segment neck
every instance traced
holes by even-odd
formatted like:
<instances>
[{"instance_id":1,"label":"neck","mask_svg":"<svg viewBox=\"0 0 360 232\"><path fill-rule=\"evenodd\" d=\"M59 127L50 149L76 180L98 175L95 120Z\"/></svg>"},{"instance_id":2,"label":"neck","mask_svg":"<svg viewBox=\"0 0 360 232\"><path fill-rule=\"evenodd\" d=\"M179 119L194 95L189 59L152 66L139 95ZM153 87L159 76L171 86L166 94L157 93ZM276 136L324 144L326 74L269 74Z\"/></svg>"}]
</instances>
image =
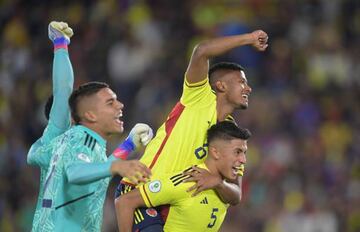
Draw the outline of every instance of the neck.
<instances>
[{"instance_id":1,"label":"neck","mask_svg":"<svg viewBox=\"0 0 360 232\"><path fill-rule=\"evenodd\" d=\"M234 112L235 108L224 99L221 95L217 94L216 106L217 112L217 120L220 121L224 121L226 118L228 116Z\"/></svg>"},{"instance_id":2,"label":"neck","mask_svg":"<svg viewBox=\"0 0 360 232\"><path fill-rule=\"evenodd\" d=\"M108 140L110 136L109 135L102 132L95 124L86 122L80 122L80 126L81 125L90 129L95 132L99 135L106 141Z\"/></svg>"},{"instance_id":3,"label":"neck","mask_svg":"<svg viewBox=\"0 0 360 232\"><path fill-rule=\"evenodd\" d=\"M204 162L204 163L208 169L211 174L216 175L217 175L222 178L222 177L216 165L216 161L208 157Z\"/></svg>"}]
</instances>

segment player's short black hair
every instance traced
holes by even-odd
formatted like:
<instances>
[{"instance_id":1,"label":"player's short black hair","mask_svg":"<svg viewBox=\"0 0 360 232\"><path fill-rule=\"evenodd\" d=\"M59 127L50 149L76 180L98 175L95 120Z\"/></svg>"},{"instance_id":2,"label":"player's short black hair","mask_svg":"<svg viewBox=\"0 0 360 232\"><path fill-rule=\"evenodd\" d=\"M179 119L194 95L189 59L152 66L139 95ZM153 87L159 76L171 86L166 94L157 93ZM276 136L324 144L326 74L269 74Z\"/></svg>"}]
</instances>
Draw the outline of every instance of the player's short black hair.
<instances>
[{"instance_id":1,"label":"player's short black hair","mask_svg":"<svg viewBox=\"0 0 360 232\"><path fill-rule=\"evenodd\" d=\"M69 105L71 113L72 119L74 120L75 124L79 124L80 120L80 116L79 116L77 107L80 100L82 98L86 96L90 96L97 93L99 91L104 88L108 88L109 86L108 84L101 82L89 82L79 86L70 96L69 101Z\"/></svg>"},{"instance_id":2,"label":"player's short black hair","mask_svg":"<svg viewBox=\"0 0 360 232\"><path fill-rule=\"evenodd\" d=\"M241 71L245 71L245 69L240 65L236 63L230 62L218 62L220 63L216 63L211 66L208 73L210 79L212 75L215 71L222 70L226 70Z\"/></svg>"},{"instance_id":3,"label":"player's short black hair","mask_svg":"<svg viewBox=\"0 0 360 232\"><path fill-rule=\"evenodd\" d=\"M237 139L248 140L251 136L251 132L247 129L239 127L234 123L229 121L221 121L223 122L219 122L208 129L207 135L207 139L208 143L209 144L216 139L228 140Z\"/></svg>"},{"instance_id":4,"label":"player's short black hair","mask_svg":"<svg viewBox=\"0 0 360 232\"><path fill-rule=\"evenodd\" d=\"M53 95L50 95L47 100L45 106L44 113L47 120L49 120L51 108L53 103Z\"/></svg>"},{"instance_id":5,"label":"player's short black hair","mask_svg":"<svg viewBox=\"0 0 360 232\"><path fill-rule=\"evenodd\" d=\"M217 78L214 78L214 73L220 70L227 71L244 71L245 73L245 69L240 65L236 63L230 62L218 62L220 63L216 63L211 66L208 72L209 80L212 87L214 88L214 84Z\"/></svg>"}]
</instances>

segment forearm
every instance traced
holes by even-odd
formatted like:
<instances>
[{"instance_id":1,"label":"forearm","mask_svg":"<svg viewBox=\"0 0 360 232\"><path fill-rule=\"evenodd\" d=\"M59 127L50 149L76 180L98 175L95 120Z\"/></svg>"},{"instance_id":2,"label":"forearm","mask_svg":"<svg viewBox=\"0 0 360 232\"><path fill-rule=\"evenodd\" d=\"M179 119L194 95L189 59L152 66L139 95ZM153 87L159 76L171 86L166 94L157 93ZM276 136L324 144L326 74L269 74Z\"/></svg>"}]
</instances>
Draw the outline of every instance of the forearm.
<instances>
[{"instance_id":1,"label":"forearm","mask_svg":"<svg viewBox=\"0 0 360 232\"><path fill-rule=\"evenodd\" d=\"M112 162L113 161L109 160L107 162L101 163L77 163L69 165L70 166L66 168L66 173L69 183L74 184L87 184L101 179L106 178L111 176L111 168Z\"/></svg>"},{"instance_id":2,"label":"forearm","mask_svg":"<svg viewBox=\"0 0 360 232\"><path fill-rule=\"evenodd\" d=\"M205 41L197 45L196 50L198 54L206 59L220 55L235 48L240 46L252 44L254 40L253 36L249 33L247 34L237 35L233 36L229 36L217 38Z\"/></svg>"},{"instance_id":3,"label":"forearm","mask_svg":"<svg viewBox=\"0 0 360 232\"><path fill-rule=\"evenodd\" d=\"M188 67L186 73L186 80L190 83L196 83L202 80L207 77L209 66L209 59L220 55L234 48L245 45L254 43L254 37L250 34L242 34L244 35L239 35L223 37L218 38L206 41L200 43L195 47Z\"/></svg>"},{"instance_id":4,"label":"forearm","mask_svg":"<svg viewBox=\"0 0 360 232\"><path fill-rule=\"evenodd\" d=\"M133 223L133 217L135 209L136 208L131 207L127 204L120 201L120 204L116 204L116 213L119 231L122 232L130 232L132 231Z\"/></svg>"},{"instance_id":5,"label":"forearm","mask_svg":"<svg viewBox=\"0 0 360 232\"><path fill-rule=\"evenodd\" d=\"M139 207L146 206L145 203L142 198L139 189L135 189L119 197L115 200L115 204L116 214L118 225L120 232L130 232L132 231L133 223L133 217L135 210Z\"/></svg>"},{"instance_id":6,"label":"forearm","mask_svg":"<svg viewBox=\"0 0 360 232\"><path fill-rule=\"evenodd\" d=\"M235 205L239 204L242 196L242 192L241 188L242 182L242 177L238 177L238 184L226 182L225 180L220 183L215 189L218 194L222 200L226 203L233 205Z\"/></svg>"},{"instance_id":7,"label":"forearm","mask_svg":"<svg viewBox=\"0 0 360 232\"><path fill-rule=\"evenodd\" d=\"M53 97L54 95L53 104L50 113L50 117L58 128L68 128L70 125L70 112L68 102L69 97L73 90L74 76L72 67L67 49L63 48L59 48L54 51L53 70L52 76L53 86Z\"/></svg>"}]
</instances>

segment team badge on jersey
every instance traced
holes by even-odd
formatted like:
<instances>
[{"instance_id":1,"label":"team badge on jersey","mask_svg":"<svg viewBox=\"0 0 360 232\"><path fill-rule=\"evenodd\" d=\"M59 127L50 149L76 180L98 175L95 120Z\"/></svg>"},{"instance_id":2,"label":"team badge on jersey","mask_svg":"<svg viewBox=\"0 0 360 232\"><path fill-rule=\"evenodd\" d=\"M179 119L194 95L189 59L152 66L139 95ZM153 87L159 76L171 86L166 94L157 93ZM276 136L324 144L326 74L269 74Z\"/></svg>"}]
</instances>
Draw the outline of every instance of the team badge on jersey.
<instances>
[{"instance_id":1,"label":"team badge on jersey","mask_svg":"<svg viewBox=\"0 0 360 232\"><path fill-rule=\"evenodd\" d=\"M147 210L146 208L146 212L149 216L153 217L156 217L158 214L156 210L152 208L148 208Z\"/></svg>"},{"instance_id":2,"label":"team badge on jersey","mask_svg":"<svg viewBox=\"0 0 360 232\"><path fill-rule=\"evenodd\" d=\"M84 153L80 153L77 155L78 159L79 159L85 162L90 163L91 161L89 157L85 154Z\"/></svg>"},{"instance_id":3,"label":"team badge on jersey","mask_svg":"<svg viewBox=\"0 0 360 232\"><path fill-rule=\"evenodd\" d=\"M155 180L155 181L150 182L149 187L150 192L155 193L159 192L161 188L161 182L159 180Z\"/></svg>"}]
</instances>

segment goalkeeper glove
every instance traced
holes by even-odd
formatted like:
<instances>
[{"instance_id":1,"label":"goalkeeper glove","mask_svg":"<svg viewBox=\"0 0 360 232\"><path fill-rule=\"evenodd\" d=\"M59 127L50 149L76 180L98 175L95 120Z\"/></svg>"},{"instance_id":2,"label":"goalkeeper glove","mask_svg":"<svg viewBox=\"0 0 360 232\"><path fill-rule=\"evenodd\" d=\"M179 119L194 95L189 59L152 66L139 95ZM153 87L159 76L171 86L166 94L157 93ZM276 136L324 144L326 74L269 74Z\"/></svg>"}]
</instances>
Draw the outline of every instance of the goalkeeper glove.
<instances>
[{"instance_id":1,"label":"goalkeeper glove","mask_svg":"<svg viewBox=\"0 0 360 232\"><path fill-rule=\"evenodd\" d=\"M131 152L135 150L140 146L145 146L149 143L153 136L153 131L147 124L139 123L133 127L125 141L121 144L114 150L113 154L116 158L120 158L125 160L129 154Z\"/></svg>"},{"instance_id":2,"label":"goalkeeper glove","mask_svg":"<svg viewBox=\"0 0 360 232\"><path fill-rule=\"evenodd\" d=\"M73 35L73 31L72 28L69 27L67 23L63 22L52 21L48 26L48 36L49 38L53 43L55 47L55 49L60 48L66 48L69 43L70 45L70 39Z\"/></svg>"}]
</instances>

